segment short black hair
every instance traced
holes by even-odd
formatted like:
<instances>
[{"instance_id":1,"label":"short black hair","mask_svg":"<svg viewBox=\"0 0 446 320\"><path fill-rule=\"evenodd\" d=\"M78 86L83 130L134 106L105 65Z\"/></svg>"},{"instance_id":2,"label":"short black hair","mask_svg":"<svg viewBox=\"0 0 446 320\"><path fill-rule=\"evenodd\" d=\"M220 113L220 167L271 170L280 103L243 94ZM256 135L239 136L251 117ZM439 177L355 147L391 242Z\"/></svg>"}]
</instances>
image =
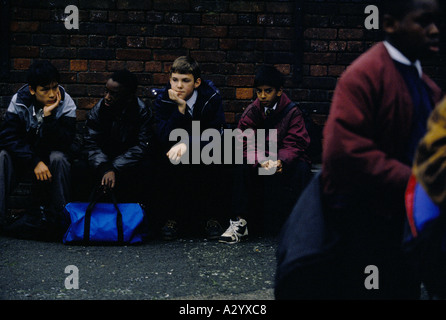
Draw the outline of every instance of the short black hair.
<instances>
[{"instance_id":1,"label":"short black hair","mask_svg":"<svg viewBox=\"0 0 446 320\"><path fill-rule=\"evenodd\" d=\"M112 80L117 82L123 87L124 87L129 94L135 94L137 90L138 85L138 81L136 75L126 69L122 69L117 71L112 74L111 78Z\"/></svg>"},{"instance_id":2,"label":"short black hair","mask_svg":"<svg viewBox=\"0 0 446 320\"><path fill-rule=\"evenodd\" d=\"M420 0L383 0L381 5L382 9L382 13L383 15L387 14L399 20L403 19L408 13L416 9L424 7Z\"/></svg>"},{"instance_id":3,"label":"short black hair","mask_svg":"<svg viewBox=\"0 0 446 320\"><path fill-rule=\"evenodd\" d=\"M54 82L59 83L60 79L60 75L56 67L47 60L37 60L29 67L27 77L28 85L35 89L39 86L46 86Z\"/></svg>"},{"instance_id":4,"label":"short black hair","mask_svg":"<svg viewBox=\"0 0 446 320\"><path fill-rule=\"evenodd\" d=\"M257 70L254 81L254 87L258 87L260 86L267 85L273 87L278 90L279 90L283 87L284 83L284 79L282 73L274 67L272 66L267 65L263 65Z\"/></svg>"}]
</instances>

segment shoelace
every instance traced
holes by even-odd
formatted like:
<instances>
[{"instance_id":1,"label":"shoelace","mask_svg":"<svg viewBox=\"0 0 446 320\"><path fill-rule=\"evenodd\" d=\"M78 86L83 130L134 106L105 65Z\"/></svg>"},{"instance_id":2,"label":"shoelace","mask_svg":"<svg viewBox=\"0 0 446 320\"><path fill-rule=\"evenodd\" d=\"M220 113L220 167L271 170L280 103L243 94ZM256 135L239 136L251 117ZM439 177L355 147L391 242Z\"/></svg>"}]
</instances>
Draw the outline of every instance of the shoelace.
<instances>
[{"instance_id":1,"label":"shoelace","mask_svg":"<svg viewBox=\"0 0 446 320\"><path fill-rule=\"evenodd\" d=\"M239 237L237 229L239 226L240 221L234 221L230 220L230 224L228 228L225 233L230 232L235 236L237 242L238 240L239 242Z\"/></svg>"}]
</instances>

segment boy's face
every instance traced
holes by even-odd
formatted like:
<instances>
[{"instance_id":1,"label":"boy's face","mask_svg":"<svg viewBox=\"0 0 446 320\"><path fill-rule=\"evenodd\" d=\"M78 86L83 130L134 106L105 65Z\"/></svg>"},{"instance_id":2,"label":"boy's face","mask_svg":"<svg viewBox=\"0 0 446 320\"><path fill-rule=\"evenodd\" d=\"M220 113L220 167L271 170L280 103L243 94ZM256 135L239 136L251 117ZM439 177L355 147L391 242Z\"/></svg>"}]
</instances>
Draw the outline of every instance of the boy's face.
<instances>
[{"instance_id":1,"label":"boy's face","mask_svg":"<svg viewBox=\"0 0 446 320\"><path fill-rule=\"evenodd\" d=\"M125 92L122 86L111 78L107 81L105 91L104 102L105 106L109 108L115 108L120 106L124 106L127 99L129 97Z\"/></svg>"},{"instance_id":2,"label":"boy's face","mask_svg":"<svg viewBox=\"0 0 446 320\"><path fill-rule=\"evenodd\" d=\"M436 0L414 0L415 8L400 20L395 19L390 23L385 25L384 29L390 37L393 43L405 55L412 61L428 56L439 51L439 30L436 24L436 20L439 16L439 8Z\"/></svg>"},{"instance_id":3,"label":"boy's face","mask_svg":"<svg viewBox=\"0 0 446 320\"><path fill-rule=\"evenodd\" d=\"M56 102L58 93L59 93L59 87L57 82L53 82L49 84L44 86L37 85L35 89L34 89L30 86L29 85L29 90L31 94L35 96L36 99L41 105L46 106L54 104Z\"/></svg>"},{"instance_id":4,"label":"boy's face","mask_svg":"<svg viewBox=\"0 0 446 320\"><path fill-rule=\"evenodd\" d=\"M275 104L279 99L279 98L282 94L282 89L278 90L275 88L267 85L263 85L263 86L256 87L256 93L262 107L266 107L269 108L273 107Z\"/></svg>"},{"instance_id":5,"label":"boy's face","mask_svg":"<svg viewBox=\"0 0 446 320\"><path fill-rule=\"evenodd\" d=\"M195 89L199 87L201 83L200 77L195 80L192 74L186 74L172 73L170 77L170 83L171 87L177 94L180 99L187 100L191 97Z\"/></svg>"}]
</instances>

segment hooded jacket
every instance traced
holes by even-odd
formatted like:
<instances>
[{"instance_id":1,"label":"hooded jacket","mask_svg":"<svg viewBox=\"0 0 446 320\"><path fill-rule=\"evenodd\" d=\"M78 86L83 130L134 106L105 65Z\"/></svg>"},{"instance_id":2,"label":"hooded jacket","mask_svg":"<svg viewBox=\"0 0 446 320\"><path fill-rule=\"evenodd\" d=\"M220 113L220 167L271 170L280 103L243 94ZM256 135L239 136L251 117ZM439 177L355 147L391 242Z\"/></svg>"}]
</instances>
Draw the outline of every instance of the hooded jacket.
<instances>
[{"instance_id":1,"label":"hooded jacket","mask_svg":"<svg viewBox=\"0 0 446 320\"><path fill-rule=\"evenodd\" d=\"M278 102L276 108L271 116L273 121L271 128L269 128L264 109L260 104L260 100L256 99L253 103L249 105L242 115L239 121L238 128L246 133L246 129L253 129L254 134L260 129L277 129L277 155L270 154L272 151L267 149L270 138L269 132L266 133L266 147L263 141L256 140L256 145L244 143L244 157L255 156L256 161L255 166L262 162L267 158L275 157L283 162L284 166L292 164L299 160L310 163L310 159L307 153L310 142L310 138L305 126L303 115L301 111L288 97L285 93L282 93ZM266 149L266 153L262 152L258 152L261 145L263 150ZM249 136L243 135L247 137L246 141L249 141ZM288 105L292 108L287 109Z\"/></svg>"},{"instance_id":2,"label":"hooded jacket","mask_svg":"<svg viewBox=\"0 0 446 320\"><path fill-rule=\"evenodd\" d=\"M61 100L59 105L51 115L43 118L38 115L42 113L42 108L39 109L35 104L35 97L30 93L28 85L23 85L12 98L3 121L0 128L0 148L10 152L12 156L34 167L41 161L49 164L49 153L56 150L68 153L74 138L76 129L76 105L68 93L60 85Z\"/></svg>"},{"instance_id":3,"label":"hooded jacket","mask_svg":"<svg viewBox=\"0 0 446 320\"><path fill-rule=\"evenodd\" d=\"M187 111L184 115L178 111L178 107L176 103L169 98L168 91L171 87L170 84L157 92L157 97L154 103L156 118L156 133L162 148L167 150L177 142L175 141L169 141L169 135L175 129L184 129L192 140L192 121L200 121L200 133L207 129L213 128L221 132L225 124L225 118L223 110L221 96L219 91L211 81L205 79L197 89L198 96L194 107L192 117Z\"/></svg>"},{"instance_id":4,"label":"hooded jacket","mask_svg":"<svg viewBox=\"0 0 446 320\"><path fill-rule=\"evenodd\" d=\"M145 157L148 153L152 143L152 112L144 103L141 99L136 98L134 103L127 105L118 116L106 109L102 98L90 111L86 124L87 132L85 136L85 145L88 155L88 160L91 166L96 169L102 174L112 170L118 173L128 167L137 165L139 161Z\"/></svg>"}]
</instances>

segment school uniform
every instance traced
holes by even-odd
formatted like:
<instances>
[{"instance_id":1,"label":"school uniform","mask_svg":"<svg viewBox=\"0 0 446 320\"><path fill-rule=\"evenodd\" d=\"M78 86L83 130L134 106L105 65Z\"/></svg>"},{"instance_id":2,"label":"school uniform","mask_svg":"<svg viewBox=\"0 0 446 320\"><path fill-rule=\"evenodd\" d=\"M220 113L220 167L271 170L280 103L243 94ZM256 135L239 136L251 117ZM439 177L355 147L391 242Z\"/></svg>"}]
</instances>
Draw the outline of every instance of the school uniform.
<instances>
[{"instance_id":1,"label":"school uniform","mask_svg":"<svg viewBox=\"0 0 446 320\"><path fill-rule=\"evenodd\" d=\"M5 223L6 213L6 199L11 192L14 184L14 178L17 174L31 177L33 184L32 201L33 207L46 206L46 210L60 217L63 208L70 196L70 171L71 165L68 154L75 135L76 115L76 106L68 93L60 85L61 100L58 106L50 116L43 117L43 108L36 105L35 99L29 91L28 85L24 85L12 98L0 129L0 224ZM52 183L44 183L37 181L33 171L35 167L41 160L49 167L52 177Z\"/></svg>"},{"instance_id":2,"label":"school uniform","mask_svg":"<svg viewBox=\"0 0 446 320\"><path fill-rule=\"evenodd\" d=\"M311 162L307 152L310 142L310 138L305 126L303 114L297 105L290 100L286 94L282 93L277 103L268 110L263 108L258 98L248 106L242 115L237 127L243 132L243 147L244 163L236 166L234 177L234 187L232 213L234 217L240 216L247 220L251 226L250 230L268 234L277 235L283 223L286 219L292 207L309 180L311 173L310 168ZM271 175L259 175L259 165L267 159L281 160L284 172ZM271 150L269 146L273 136L270 130L276 130L277 135L276 140L277 150ZM256 134L258 130L265 130L265 141L261 140ZM247 143L251 140L256 143Z\"/></svg>"},{"instance_id":3,"label":"school uniform","mask_svg":"<svg viewBox=\"0 0 446 320\"><path fill-rule=\"evenodd\" d=\"M410 176L415 147L425 132L425 123L430 112L443 95L440 88L427 76L422 72L419 62L413 64L388 42L381 42L374 46L352 63L338 81L327 122L324 131L322 181L323 197L328 210L327 217L333 220L342 238L341 243L343 249L338 276L346 278L342 290L348 298L418 298L419 284L405 263L400 249L405 215L404 202L404 193ZM376 265L380 271L380 290L365 290L364 285L364 270L367 265Z\"/></svg>"},{"instance_id":4,"label":"school uniform","mask_svg":"<svg viewBox=\"0 0 446 320\"><path fill-rule=\"evenodd\" d=\"M157 181L159 181L157 190L158 200L158 215L160 223L168 219L179 221L183 228L195 233L200 224L194 225L195 220L202 221L211 217L221 216L224 206L225 200L224 196L225 188L222 182L223 166L218 164L204 165L199 158L198 163L191 157L194 152L201 155L201 150L208 143L200 140L202 132L208 129L212 129L219 133L221 139L225 125L225 119L220 92L210 80L204 80L194 92L192 96L187 102L187 109L185 114L179 113L177 104L169 98L168 92L170 85L158 91L157 96L154 102L156 135L158 143L158 154L157 158L159 167ZM182 129L188 136L188 147L189 159L188 164L172 164L166 155L169 149L179 141L170 141L169 136L176 129ZM199 125L200 130L193 130L193 122ZM200 149L193 151L193 147Z\"/></svg>"}]
</instances>

